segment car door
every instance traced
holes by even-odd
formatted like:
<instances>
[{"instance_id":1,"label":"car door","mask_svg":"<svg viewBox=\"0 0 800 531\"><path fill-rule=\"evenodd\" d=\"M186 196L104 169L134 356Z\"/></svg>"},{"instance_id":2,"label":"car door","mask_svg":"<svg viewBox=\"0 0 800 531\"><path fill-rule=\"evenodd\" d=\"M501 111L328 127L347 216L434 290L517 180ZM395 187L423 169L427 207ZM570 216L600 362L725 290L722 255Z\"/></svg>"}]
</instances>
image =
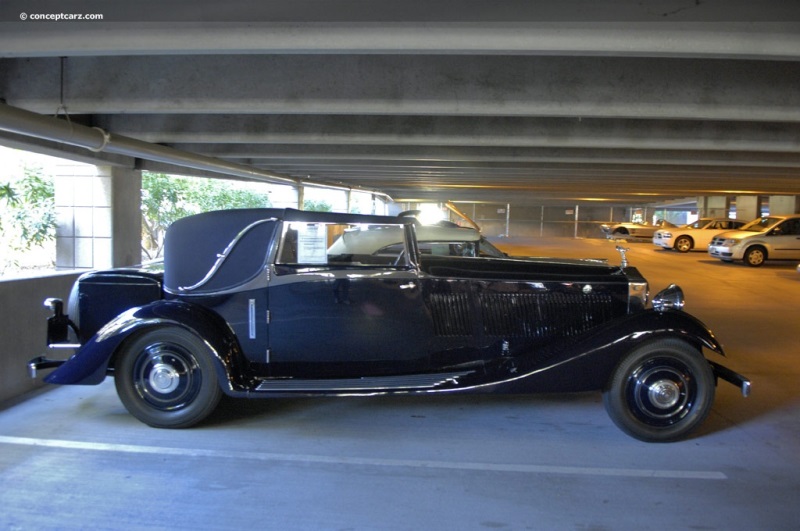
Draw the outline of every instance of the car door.
<instances>
[{"instance_id":1,"label":"car door","mask_svg":"<svg viewBox=\"0 0 800 531\"><path fill-rule=\"evenodd\" d=\"M793 218L784 221L770 231L768 239L771 248L770 258L779 259L800 259L800 219Z\"/></svg>"},{"instance_id":2,"label":"car door","mask_svg":"<svg viewBox=\"0 0 800 531\"><path fill-rule=\"evenodd\" d=\"M712 222L697 230L692 231L692 236L694 240L694 248L697 249L704 250L707 248L714 236L723 232L728 228L725 221L712 221Z\"/></svg>"},{"instance_id":3,"label":"car door","mask_svg":"<svg viewBox=\"0 0 800 531\"><path fill-rule=\"evenodd\" d=\"M384 253L327 255L326 251L337 232L349 229L331 224L292 223L286 226L283 242L270 283L269 363L275 374L312 377L350 377L421 372L428 368L432 323L423 303L417 269L409 262L407 248L399 256L389 256ZM359 230L382 230L379 226Z\"/></svg>"}]
</instances>

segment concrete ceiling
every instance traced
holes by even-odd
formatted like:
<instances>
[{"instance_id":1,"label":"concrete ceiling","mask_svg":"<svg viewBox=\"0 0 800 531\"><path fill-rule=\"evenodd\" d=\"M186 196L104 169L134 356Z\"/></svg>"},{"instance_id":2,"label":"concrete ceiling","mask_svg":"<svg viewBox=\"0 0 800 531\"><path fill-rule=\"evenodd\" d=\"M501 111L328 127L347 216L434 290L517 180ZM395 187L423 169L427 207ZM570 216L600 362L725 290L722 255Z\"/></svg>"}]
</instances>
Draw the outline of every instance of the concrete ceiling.
<instances>
[{"instance_id":1,"label":"concrete ceiling","mask_svg":"<svg viewBox=\"0 0 800 531\"><path fill-rule=\"evenodd\" d=\"M675 0L624 2L607 0L481 1L297 0L254 7L252 2L136 2L123 6L104 1L40 1L34 10L29 1L5 0L0 8L0 98L11 106L63 118L117 134L250 165L295 178L340 183L380 190L399 200L495 201L522 204L567 204L602 200L610 204L641 205L700 195L800 194L800 3L783 1ZM104 21L33 21L35 13L103 13ZM63 148L3 132L0 142L43 150ZM100 154L98 159L157 170L164 165ZM65 148L67 154L90 155L88 151Z\"/></svg>"}]
</instances>

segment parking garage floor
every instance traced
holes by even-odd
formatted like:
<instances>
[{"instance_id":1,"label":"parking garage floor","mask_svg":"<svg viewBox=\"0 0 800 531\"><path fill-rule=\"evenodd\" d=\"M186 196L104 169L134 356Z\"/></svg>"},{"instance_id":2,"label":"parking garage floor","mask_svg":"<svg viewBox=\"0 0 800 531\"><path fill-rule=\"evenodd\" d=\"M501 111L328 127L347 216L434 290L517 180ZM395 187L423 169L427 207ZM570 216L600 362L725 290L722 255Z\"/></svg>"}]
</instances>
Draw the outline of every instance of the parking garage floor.
<instances>
[{"instance_id":1,"label":"parking garage floor","mask_svg":"<svg viewBox=\"0 0 800 531\"><path fill-rule=\"evenodd\" d=\"M54 388L0 411L0 529L227 529L231 528L363 530L380 529L576 529L800 529L800 348L796 339L800 315L800 277L793 263L770 263L759 269L717 262L703 253L682 254L655 249L650 243L627 243L629 262L649 278L652 294L673 281L684 287L689 311L707 323L721 339L729 356L728 365L753 379L752 397L744 399L734 387L721 382L712 414L688 441L649 445L622 434L604 412L600 395L390 397L321 399L225 400L210 422L189 430L155 430L140 423L123 410L110 379L99 386ZM620 261L612 241L539 239L499 241L512 254L608 258L613 264Z\"/></svg>"}]
</instances>

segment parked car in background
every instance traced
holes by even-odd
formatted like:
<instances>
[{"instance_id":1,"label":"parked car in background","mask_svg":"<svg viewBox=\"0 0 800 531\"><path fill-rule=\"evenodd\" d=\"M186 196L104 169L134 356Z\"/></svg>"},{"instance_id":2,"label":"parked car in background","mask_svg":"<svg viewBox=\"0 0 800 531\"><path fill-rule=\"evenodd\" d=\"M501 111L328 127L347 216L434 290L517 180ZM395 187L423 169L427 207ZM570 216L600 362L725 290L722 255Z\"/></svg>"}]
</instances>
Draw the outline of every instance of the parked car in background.
<instances>
[{"instance_id":1,"label":"parked car in background","mask_svg":"<svg viewBox=\"0 0 800 531\"><path fill-rule=\"evenodd\" d=\"M603 224L599 227L607 238L652 238L656 230L660 228L667 228L676 227L675 225L665 220L659 220L653 224L625 222L616 224Z\"/></svg>"},{"instance_id":2,"label":"parked car in background","mask_svg":"<svg viewBox=\"0 0 800 531\"><path fill-rule=\"evenodd\" d=\"M496 257L507 256L492 244L475 229L467 227L462 227L454 223L443 221L435 224L422 224L415 221L415 232L420 253L443 256ZM388 256L399 258L405 249L405 236L402 226L388 227L381 231L365 230L360 225L346 231L333 243L328 252L332 254L366 254Z\"/></svg>"},{"instance_id":3,"label":"parked car in background","mask_svg":"<svg viewBox=\"0 0 800 531\"><path fill-rule=\"evenodd\" d=\"M746 222L722 218L702 218L690 224L675 228L663 228L656 231L652 240L654 245L664 249L674 249L680 252L688 252L692 250L699 250L706 251L709 244L714 236L724 231L740 229Z\"/></svg>"},{"instance_id":4,"label":"parked car in background","mask_svg":"<svg viewBox=\"0 0 800 531\"><path fill-rule=\"evenodd\" d=\"M722 233L714 237L708 248L709 255L726 262L741 260L747 265L755 267L761 266L766 260L800 260L800 214L781 216L768 216L756 219L742 227L740 230Z\"/></svg>"},{"instance_id":5,"label":"parked car in background","mask_svg":"<svg viewBox=\"0 0 800 531\"><path fill-rule=\"evenodd\" d=\"M601 391L609 417L626 433L648 442L682 439L705 419L711 408L718 378L736 384L746 397L751 382L708 357L725 356L719 340L703 323L685 312L682 289L672 284L649 301L648 281L622 257L622 264L466 256L450 253L421 252L414 218L265 209L247 209L204 213L176 221L167 231L163 270L130 268L88 272L78 279L67 302L49 298L48 344L54 352L75 353L56 360L41 355L28 363L33 377L41 370L54 369L44 380L54 384L97 384L112 374L120 400L131 414L150 427L187 428L210 416L223 394L244 399L295 396L368 396L392 394L511 393ZM402 251L388 254L381 244L402 234Z\"/></svg>"}]
</instances>

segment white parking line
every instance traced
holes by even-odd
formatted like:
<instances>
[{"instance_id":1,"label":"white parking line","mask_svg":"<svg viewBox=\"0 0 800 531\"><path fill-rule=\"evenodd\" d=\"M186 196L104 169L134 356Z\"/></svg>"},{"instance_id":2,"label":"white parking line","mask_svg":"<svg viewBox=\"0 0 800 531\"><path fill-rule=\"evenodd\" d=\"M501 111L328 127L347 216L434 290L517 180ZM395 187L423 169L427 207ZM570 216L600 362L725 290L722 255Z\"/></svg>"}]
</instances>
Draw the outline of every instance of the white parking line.
<instances>
[{"instance_id":1,"label":"white parking line","mask_svg":"<svg viewBox=\"0 0 800 531\"><path fill-rule=\"evenodd\" d=\"M123 453L168 455L180 457L202 457L211 458L267 461L309 464L328 464L352 466L403 467L432 469L540 474L646 478L717 480L728 479L724 473L716 471L659 470L655 469L587 467L516 464L436 461L428 460L386 459L380 458L291 454L162 447L31 438L0 436L0 443L18 445L65 449Z\"/></svg>"}]
</instances>

